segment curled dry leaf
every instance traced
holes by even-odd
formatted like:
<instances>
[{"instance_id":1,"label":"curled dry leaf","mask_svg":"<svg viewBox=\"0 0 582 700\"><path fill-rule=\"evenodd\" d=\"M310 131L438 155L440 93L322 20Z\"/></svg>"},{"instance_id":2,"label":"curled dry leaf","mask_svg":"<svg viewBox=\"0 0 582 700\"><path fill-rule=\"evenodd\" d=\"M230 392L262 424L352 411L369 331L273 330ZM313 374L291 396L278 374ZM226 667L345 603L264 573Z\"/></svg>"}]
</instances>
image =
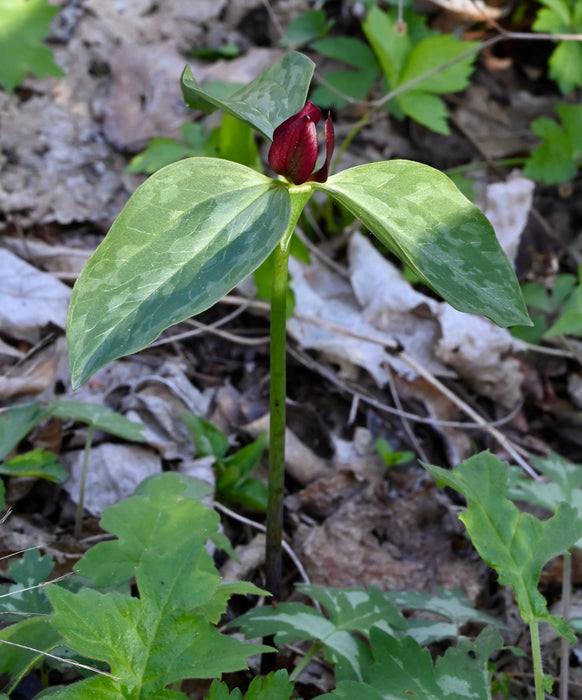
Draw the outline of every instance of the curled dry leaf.
<instances>
[{"instance_id":1,"label":"curled dry leaf","mask_svg":"<svg viewBox=\"0 0 582 700\"><path fill-rule=\"evenodd\" d=\"M510 11L512 3L508 2L506 7L497 7L489 6L482 0L430 0L433 4L437 5L443 9L470 20L481 22L485 22L489 20L495 20L499 19Z\"/></svg>"},{"instance_id":2,"label":"curled dry leaf","mask_svg":"<svg viewBox=\"0 0 582 700\"><path fill-rule=\"evenodd\" d=\"M140 446L105 443L90 450L84 505L86 510L95 515L99 515L106 507L131 496L139 483L149 476L161 473L161 459L149 449ZM81 450L63 454L60 460L70 468L70 477L63 486L75 503L78 498L84 451Z\"/></svg>"}]
</instances>

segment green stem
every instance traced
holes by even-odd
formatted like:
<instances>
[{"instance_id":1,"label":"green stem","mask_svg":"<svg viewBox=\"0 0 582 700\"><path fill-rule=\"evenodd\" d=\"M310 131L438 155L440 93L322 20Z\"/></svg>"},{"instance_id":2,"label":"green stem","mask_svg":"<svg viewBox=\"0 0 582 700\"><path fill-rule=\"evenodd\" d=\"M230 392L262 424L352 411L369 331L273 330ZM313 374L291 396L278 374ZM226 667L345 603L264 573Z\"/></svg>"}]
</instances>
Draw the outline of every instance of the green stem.
<instances>
[{"instance_id":1,"label":"green stem","mask_svg":"<svg viewBox=\"0 0 582 700\"><path fill-rule=\"evenodd\" d=\"M89 425L85 446L82 467L78 503L76 511L74 534L75 538L79 539L81 535L84 506L85 490L89 456L91 446L96 427L93 425Z\"/></svg>"},{"instance_id":2,"label":"green stem","mask_svg":"<svg viewBox=\"0 0 582 700\"><path fill-rule=\"evenodd\" d=\"M295 668L289 677L289 681L295 682L304 669L311 660L323 646L323 642L315 642L312 646Z\"/></svg>"},{"instance_id":3,"label":"green stem","mask_svg":"<svg viewBox=\"0 0 582 700\"><path fill-rule=\"evenodd\" d=\"M537 700L544 700L544 676L542 666L538 624L536 620L529 623L531 640L533 666L534 670L535 696Z\"/></svg>"},{"instance_id":4,"label":"green stem","mask_svg":"<svg viewBox=\"0 0 582 700\"><path fill-rule=\"evenodd\" d=\"M565 622L569 622L571 615L571 587L572 566L571 553L567 552L563 556L562 587L562 617ZM568 700L569 694L569 661L570 645L567 639L561 636L560 671L560 700Z\"/></svg>"},{"instance_id":5,"label":"green stem","mask_svg":"<svg viewBox=\"0 0 582 700\"><path fill-rule=\"evenodd\" d=\"M287 241L283 240L274 251L271 303L270 342L270 418L269 465L266 548L266 587L275 600L279 600L282 570L282 557L281 548L283 521L284 478L285 464L286 388L286 306L289 250Z\"/></svg>"}]
</instances>

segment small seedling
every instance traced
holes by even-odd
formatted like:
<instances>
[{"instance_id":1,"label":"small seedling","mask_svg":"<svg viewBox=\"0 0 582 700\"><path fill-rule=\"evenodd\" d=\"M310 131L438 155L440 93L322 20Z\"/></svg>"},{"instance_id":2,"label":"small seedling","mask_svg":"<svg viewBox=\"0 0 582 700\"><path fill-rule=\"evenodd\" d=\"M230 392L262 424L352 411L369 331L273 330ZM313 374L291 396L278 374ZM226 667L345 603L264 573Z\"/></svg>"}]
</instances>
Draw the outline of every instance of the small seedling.
<instances>
[{"instance_id":1,"label":"small seedling","mask_svg":"<svg viewBox=\"0 0 582 700\"><path fill-rule=\"evenodd\" d=\"M230 447L228 437L217 428L201 418L185 413L182 418L188 429L193 440L198 458L209 456L217 458L213 464L216 475L215 499L220 502L235 503L263 512L267 511L267 487L263 482L250 476L262 457L266 446L266 433L264 433L253 442L227 457Z\"/></svg>"},{"instance_id":2,"label":"small seedling","mask_svg":"<svg viewBox=\"0 0 582 700\"><path fill-rule=\"evenodd\" d=\"M415 459L415 455L412 451L398 452L393 451L392 447L384 438L378 438L375 442L375 447L378 453L382 458L388 468L396 465L407 464Z\"/></svg>"}]
</instances>

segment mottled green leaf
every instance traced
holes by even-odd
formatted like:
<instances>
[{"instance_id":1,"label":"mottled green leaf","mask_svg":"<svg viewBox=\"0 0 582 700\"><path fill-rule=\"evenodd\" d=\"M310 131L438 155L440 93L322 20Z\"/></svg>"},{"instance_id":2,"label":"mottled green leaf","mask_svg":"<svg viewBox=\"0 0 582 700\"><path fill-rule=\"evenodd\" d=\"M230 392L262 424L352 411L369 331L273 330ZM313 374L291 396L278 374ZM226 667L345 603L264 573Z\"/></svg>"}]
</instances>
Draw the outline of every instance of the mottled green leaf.
<instances>
[{"instance_id":1,"label":"mottled green leaf","mask_svg":"<svg viewBox=\"0 0 582 700\"><path fill-rule=\"evenodd\" d=\"M73 385L77 386L98 369L112 360L143 349L166 328L210 307L253 271L270 253L287 229L290 217L290 198L287 187L244 166L214 158L191 158L170 165L157 172L135 192L102 243L84 268L74 288L69 311L67 333Z\"/></svg>"},{"instance_id":2,"label":"mottled green leaf","mask_svg":"<svg viewBox=\"0 0 582 700\"><path fill-rule=\"evenodd\" d=\"M402 160L379 162L348 169L329 178L327 182L316 187L326 192L352 213L384 244L426 283L458 310L485 315L500 326L531 324L512 265L502 250L486 217L464 197L444 174L425 165Z\"/></svg>"},{"instance_id":3,"label":"mottled green leaf","mask_svg":"<svg viewBox=\"0 0 582 700\"><path fill-rule=\"evenodd\" d=\"M186 102L191 108L209 113L217 109L221 109L244 122L270 140L275 128L289 117L298 112L304 107L314 68L313 62L301 53L290 52L278 63L268 68L250 83L228 97L217 97L198 84L189 67L185 68L181 78L182 91Z\"/></svg>"}]
</instances>

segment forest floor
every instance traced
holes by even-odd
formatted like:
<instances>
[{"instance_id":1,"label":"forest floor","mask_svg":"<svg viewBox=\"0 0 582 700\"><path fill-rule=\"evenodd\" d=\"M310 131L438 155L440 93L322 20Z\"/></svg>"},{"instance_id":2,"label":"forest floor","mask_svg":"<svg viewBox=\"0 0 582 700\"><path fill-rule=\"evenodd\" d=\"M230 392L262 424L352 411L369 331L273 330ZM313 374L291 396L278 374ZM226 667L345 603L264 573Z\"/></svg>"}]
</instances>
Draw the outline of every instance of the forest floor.
<instances>
[{"instance_id":1,"label":"forest floor","mask_svg":"<svg viewBox=\"0 0 582 700\"><path fill-rule=\"evenodd\" d=\"M3 409L30 402L47 403L56 397L104 405L146 425L145 442L138 447L97 432L91 451L84 531L79 542L72 536L86 428L78 422L52 418L41 423L19 444L18 453L40 447L54 452L73 476L63 485L27 478L7 479L6 503L12 508L0 532L2 555L36 546L56 559L58 574L68 571L99 533L99 514L107 506L129 496L144 477L169 469L213 478L207 461L200 461L179 415L189 412L203 417L226 433L234 447L247 444L268 426L268 316L246 283L212 309L165 332L150 349L107 365L79 390L71 392L64 329L71 288L79 272L143 176L126 173L127 162L154 137L178 138L184 121L203 118L183 105L178 78L187 61L197 79L247 82L283 56L278 30L309 6L307 2L196 1L186 10L182 1L61 0L49 42L64 78L27 78L12 96L0 91L0 398ZM417 460L449 468L485 448L512 462L508 446L524 459L553 454L581 464L582 346L570 336L527 347L487 321L457 313L424 288L415 289L401 277L397 260L384 258L358 223L330 232L315 211L304 238L311 253L311 265L292 260L291 277L297 305L288 327L288 438L285 535L311 583L333 586L428 591L461 588L475 606L510 626L506 643L527 648L514 600L469 545L457 516L463 503L456 493L440 490ZM489 215L522 283L536 280L551 289L558 273L577 274L582 257L582 178L560 187L539 185L497 162L527 156L537 143L529 127L536 116L550 116L561 95L546 71L552 44L511 41L479 55L469 88L447 99L452 134L444 136L357 103L333 112L338 148L360 119L369 117L334 167L339 170L363 162L401 158L416 160L445 171L472 163L477 203ZM223 512L223 526L241 561L222 562L222 576L263 584L263 534ZM482 40L496 31L435 9L430 25ZM324 4L335 23L331 33L360 36L353 3L334 1ZM513 692L527 698L529 663L508 653L497 665L515 680ZM329 690L332 677L324 665L305 676L301 690L306 698ZM189 59L189 51L235 43L244 53L231 60ZM544 571L542 589L551 604L560 599L561 567L555 563ZM395 452L413 451L414 460L388 468L374 445L382 437ZM558 675L558 638L548 633L543 645L546 671ZM413 360L410 364L373 341L379 332L395 337ZM292 560L285 559L284 600L299 599L293 585L300 579ZM571 697L582 697L577 648L572 648ZM580 605L582 561L574 554L573 605ZM330 64L317 53L306 51L316 63L315 81ZM238 508L247 519L263 523L262 515ZM253 475L266 479L265 459ZM506 28L527 31L527 17L520 26Z\"/></svg>"}]
</instances>

